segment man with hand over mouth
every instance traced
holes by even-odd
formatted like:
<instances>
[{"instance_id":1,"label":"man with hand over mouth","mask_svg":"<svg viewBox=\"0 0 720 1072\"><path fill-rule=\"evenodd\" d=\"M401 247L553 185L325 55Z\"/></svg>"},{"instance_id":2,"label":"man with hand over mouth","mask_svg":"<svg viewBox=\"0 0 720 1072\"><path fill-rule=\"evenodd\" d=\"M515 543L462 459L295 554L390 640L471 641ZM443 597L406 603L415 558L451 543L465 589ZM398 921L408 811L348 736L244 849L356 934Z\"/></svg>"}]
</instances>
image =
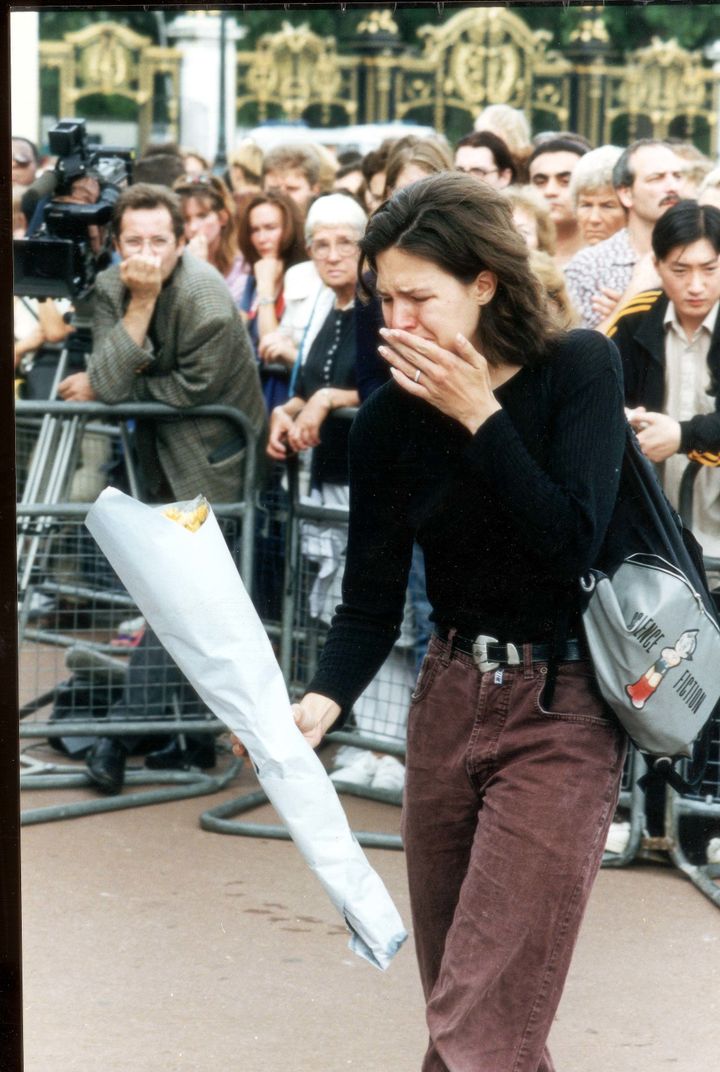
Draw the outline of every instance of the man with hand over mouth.
<instances>
[{"instance_id":1,"label":"man with hand over mouth","mask_svg":"<svg viewBox=\"0 0 720 1072\"><path fill-rule=\"evenodd\" d=\"M92 351L85 370L66 377L59 386L60 397L70 402L159 402L181 410L196 406L223 404L245 413L257 434L264 427L264 407L257 368L245 327L237 311L225 280L214 267L185 250L184 221L178 197L165 186L139 183L129 187L116 202L113 218L114 241L121 261L97 276L94 298ZM151 502L183 501L203 493L211 502L238 502L243 494L246 438L237 424L221 417L138 418L134 437L144 500ZM87 758L87 772L101 793L118 794L123 786L126 759L137 743L133 738L99 737ZM180 676L174 667L166 668L157 639L147 629L141 642L145 659L158 681L161 674ZM166 748L147 757L148 767L184 766L188 759L174 740ZM128 694L112 716L138 715L138 701ZM195 752L203 748L201 766L214 764L214 743L196 740ZM140 702L140 710L149 713L145 700ZM175 683L181 690L189 687L182 681ZM141 658L139 645L133 654Z\"/></svg>"},{"instance_id":2,"label":"man with hand over mouth","mask_svg":"<svg viewBox=\"0 0 720 1072\"><path fill-rule=\"evenodd\" d=\"M159 402L180 408L222 403L243 411L258 431L263 427L263 406L256 367L247 336L224 280L215 268L185 252L184 223L177 196L162 186L138 184L128 187L115 205L113 227L120 263L99 274L96 285L93 324L93 346L86 371L67 377L60 385L60 395L67 401L97 400L111 404L129 401ZM193 498L200 490L212 501L237 501L241 494L244 448L236 427L222 418L195 417L179 421L138 421L137 446L145 494L150 500Z\"/></svg>"}]
</instances>

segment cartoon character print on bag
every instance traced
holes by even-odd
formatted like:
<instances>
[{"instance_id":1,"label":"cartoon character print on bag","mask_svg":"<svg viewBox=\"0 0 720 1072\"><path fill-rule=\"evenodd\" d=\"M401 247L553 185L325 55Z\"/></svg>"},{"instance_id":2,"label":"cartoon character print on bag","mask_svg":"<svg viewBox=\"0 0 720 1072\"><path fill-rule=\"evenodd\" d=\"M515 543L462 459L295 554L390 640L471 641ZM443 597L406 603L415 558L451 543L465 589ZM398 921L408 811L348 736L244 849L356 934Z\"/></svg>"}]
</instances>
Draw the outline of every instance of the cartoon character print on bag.
<instances>
[{"instance_id":1,"label":"cartoon character print on bag","mask_svg":"<svg viewBox=\"0 0 720 1072\"><path fill-rule=\"evenodd\" d=\"M673 647L666 647L662 649L659 656L655 661L635 683L626 685L626 691L636 709L641 710L656 691L670 670L678 666L685 660L691 661L697 645L697 629L683 631ZM696 687L702 691L695 682Z\"/></svg>"}]
</instances>

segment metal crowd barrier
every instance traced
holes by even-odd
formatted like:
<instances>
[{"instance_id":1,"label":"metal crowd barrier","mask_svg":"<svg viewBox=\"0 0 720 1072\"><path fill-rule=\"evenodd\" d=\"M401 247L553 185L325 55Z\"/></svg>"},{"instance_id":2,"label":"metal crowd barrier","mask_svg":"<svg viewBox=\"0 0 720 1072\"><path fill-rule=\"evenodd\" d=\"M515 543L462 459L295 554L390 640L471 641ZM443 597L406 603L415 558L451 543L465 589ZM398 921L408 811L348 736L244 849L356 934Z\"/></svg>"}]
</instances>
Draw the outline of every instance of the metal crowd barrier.
<instances>
[{"instance_id":1,"label":"metal crowd barrier","mask_svg":"<svg viewBox=\"0 0 720 1072\"><path fill-rule=\"evenodd\" d=\"M667 793L665 830L668 841L668 853L673 863L696 887L716 905L720 908L720 719L715 719L711 736L709 760L702 782L696 790L687 794ZM708 848L714 840L716 848L712 859L708 859Z\"/></svg>"},{"instance_id":2,"label":"metal crowd barrier","mask_svg":"<svg viewBox=\"0 0 720 1072\"><path fill-rule=\"evenodd\" d=\"M20 610L21 738L62 738L67 742L128 733L128 720L80 718L48 723L47 710L58 699L64 679L78 672L97 706L110 708L125 678L134 639L130 627L138 612L81 524L89 504L54 501L36 501L27 497L18 505L19 547L23 599ZM221 405L182 411L188 415L222 416L242 426L248 442L244 501L213 505L274 644L291 697L301 695L316 666L328 627L330 609L338 600L346 508L315 504L302 494L307 482L299 465L280 466L258 497L255 484L257 444L241 413ZM720 728L715 727L707 776L697 793L682 795L668 790L664 835L650 838L646 828L645 795L636 785L646 766L631 747L623 774L618 812L628 817L629 833L621 851L604 853L603 867L623 867L644 854L660 850L713 902L720 905L720 865L703 860L698 845L687 847L687 824L703 822L720 835ZM49 422L76 421L75 429L108 438L130 457L124 422L140 417L178 417L178 410L157 404L106 406L97 403L17 402L19 478L26 483L33 467L33 440ZM395 684L384 667L356 724L327 736L328 743L405 758L405 719L413 676L409 643L393 652L401 674ZM132 789L149 781L163 785L164 790L124 793L120 796L25 812L22 822L31 823L214 792L230 784L240 764L234 762L221 776L128 769L127 783ZM284 826L252 822L243 817L267 801L260 789L206 811L201 817L202 828L222 833L287 839ZM174 718L150 718L146 711L130 728L140 736L176 733L221 733L223 724L188 707L177 709ZM336 575L322 607L311 601L322 564L309 555L310 526L316 526L315 540L330 540L338 559ZM30 761L33 772L23 775L22 786L40 788L89 784L77 767L48 772L48 764ZM398 806L401 792L338 783L338 791ZM692 520L692 485L700 466L690 462L681 485L680 504L685 521ZM357 840L368 847L402 848L399 835L356 831ZM72 467L78 456L62 441L66 466ZM719 559L706 559L707 569L720 572ZM130 634L124 638L116 636L120 625Z\"/></svg>"},{"instance_id":3,"label":"metal crowd barrier","mask_svg":"<svg viewBox=\"0 0 720 1072\"><path fill-rule=\"evenodd\" d=\"M646 836L645 793L638 785L638 781L646 771L646 763L630 743L623 771L618 808L618 814L628 816L627 821L629 825L626 844L618 851L605 851L602 861L602 868L616 868L625 866L633 861L641 850Z\"/></svg>"},{"instance_id":4,"label":"metal crowd barrier","mask_svg":"<svg viewBox=\"0 0 720 1072\"><path fill-rule=\"evenodd\" d=\"M666 800L665 831L669 857L678 869L706 896L720 908L720 840L716 842L717 848L714 859L707 858L711 840L720 838L720 713L713 721L709 744L708 763L702 781L696 790L684 795L669 791ZM693 492L695 480L704 467L700 463L691 461L682 476L679 494L680 513L687 527L693 527ZM706 570L715 581L715 587L720 588L720 557L705 556ZM715 473L720 483L720 468Z\"/></svg>"},{"instance_id":5,"label":"metal crowd barrier","mask_svg":"<svg viewBox=\"0 0 720 1072\"><path fill-rule=\"evenodd\" d=\"M60 789L91 786L90 778L75 764L60 761L60 754L77 759L100 737L133 737L137 753L157 748L176 734L184 744L188 734L204 734L206 742L226 729L203 706L151 635L145 635L143 618L82 523L91 502L62 501L76 486L76 477L87 457L109 459L121 452L130 491L139 493L125 422L139 418L223 417L244 433L246 442L244 496L241 502L212 505L247 585L252 584L257 446L255 434L243 414L227 406L202 406L182 411L160 404L136 403L108 406L97 403L18 402L16 413L20 459L18 512L20 737L34 742L22 750L22 789ZM161 789L126 792L116 796L25 810L21 818L24 825L218 792L232 781L242 764L234 760L220 773L128 767L125 783L131 788L157 782ZM58 754L49 761L32 757L38 740L53 741ZM94 477L100 490L106 480L95 472ZM92 439L93 451L85 451L86 439Z\"/></svg>"},{"instance_id":6,"label":"metal crowd barrier","mask_svg":"<svg viewBox=\"0 0 720 1072\"><path fill-rule=\"evenodd\" d=\"M282 532L278 534L277 554L282 570L282 607L276 620L264 622L277 644L278 658L291 698L300 696L315 670L334 607L339 601L348 508L312 504L303 493L307 481L296 459L280 468L284 478L274 506L276 519L282 520ZM412 686L415 677L411 641L407 639L405 647L397 647L354 709L354 724L343 730L329 733L325 739L328 744L381 753L403 760L405 755L405 727ZM268 802L261 789L207 810L201 817L202 828L220 833L286 839L288 835L283 826L235 819ZM337 792L400 806L403 792L336 782ZM365 846L402 849L400 835L355 830L358 841ZM318 599L318 575L336 555L337 569L323 600ZM337 411L334 416L352 419L355 409ZM319 547L321 562L312 559L308 552Z\"/></svg>"},{"instance_id":7,"label":"metal crowd barrier","mask_svg":"<svg viewBox=\"0 0 720 1072\"><path fill-rule=\"evenodd\" d=\"M146 703L138 702L138 718L93 718L92 709L111 710L127 681L128 665L137 646L132 626L139 613L82 524L90 502L55 501L78 463L83 434L106 438L132 459L123 422L140 417L221 416L245 424L242 415L221 405L181 411L155 404L104 405L97 403L17 402L19 480L25 488L33 474L37 438L51 421L56 442L46 451L52 469L48 492L36 481L18 505L18 547L22 597L19 616L21 645L21 739L61 741L75 754L99 736L146 736L223 732L223 724L185 707L173 718L153 716ZM321 508L301 502L297 470L289 467L290 485L272 479L260 490L254 483L257 445L245 427L249 444L244 501L212 506L236 554L240 571L257 602L260 598L263 621L274 644L292 697L300 694L313 671L328 625L308 612L308 597L317 569L301 551L303 523L345 523L348 511ZM129 764L125 782L132 791L116 796L28 810L22 816L25 825L214 792L230 784L241 763L235 761L219 778L205 773L147 771ZM90 779L74 764L31 760L25 750L23 760L31 766L21 779L23 789L87 787ZM405 736L388 733L387 719L372 701L376 734L350 729L331 736L335 743L361 749L373 748L403 758ZM234 833L288 837L284 828L262 824L226 824L224 815L254 808L265 799L259 791L201 817L203 827ZM399 805L402 793L345 786L344 791ZM168 668L163 661L147 669L162 694L158 707L165 707L174 682L157 682ZM81 705L80 715L52 722L47 717L51 706L62 707L63 698ZM365 845L401 848L398 836L359 832ZM411 674L395 705L395 718L404 718L409 701ZM139 497L137 476L132 470L127 475L130 491ZM163 785L162 791L134 791L148 781ZM340 569L332 605L339 600ZM264 556L261 570L257 568L258 547ZM74 680L80 700L72 696ZM63 464L52 465L59 455Z\"/></svg>"},{"instance_id":8,"label":"metal crowd barrier","mask_svg":"<svg viewBox=\"0 0 720 1072\"><path fill-rule=\"evenodd\" d=\"M93 425L86 429L87 421L100 421L121 422L117 432L125 450L125 461L132 458L128 445L126 422L144 418L155 418L175 421L197 416L223 418L236 425L243 434L246 442L245 469L245 499L239 503L229 504L243 519L243 530L248 533L253 533L255 509L254 495L247 492L254 490L258 458L257 436L245 415L232 407L221 405L207 405L180 409L159 403L125 403L110 405L96 402L78 403L58 401L27 401L17 400L16 405L16 421L20 427L26 427L28 423L39 420L41 428L54 421L62 431L74 417L78 419L75 427L82 431L93 431ZM244 541L240 567L243 576L252 576L253 541L249 539ZM56 489L53 484L50 495L33 496L28 505L38 502L61 502L60 496L51 494ZM131 494L137 494L137 474L131 465L129 476ZM20 506L26 506L24 493L20 498ZM77 460L78 450L77 445L71 459Z\"/></svg>"}]
</instances>

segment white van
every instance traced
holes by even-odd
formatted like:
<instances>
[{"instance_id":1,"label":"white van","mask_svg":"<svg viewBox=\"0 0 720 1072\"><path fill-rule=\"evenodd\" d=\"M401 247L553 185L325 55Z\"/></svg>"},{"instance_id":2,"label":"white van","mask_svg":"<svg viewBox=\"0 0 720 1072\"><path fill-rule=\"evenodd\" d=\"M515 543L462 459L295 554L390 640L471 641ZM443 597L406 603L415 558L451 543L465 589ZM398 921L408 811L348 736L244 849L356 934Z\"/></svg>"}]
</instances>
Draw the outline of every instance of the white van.
<instances>
[{"instance_id":1,"label":"white van","mask_svg":"<svg viewBox=\"0 0 720 1072\"><path fill-rule=\"evenodd\" d=\"M253 139L264 152L283 144L317 142L337 152L354 149L363 154L377 148L385 138L398 138L410 135L419 137L438 136L432 127L398 121L389 123L363 124L330 128L314 128L301 123L270 122L244 132L236 131L236 143L244 137Z\"/></svg>"}]
</instances>

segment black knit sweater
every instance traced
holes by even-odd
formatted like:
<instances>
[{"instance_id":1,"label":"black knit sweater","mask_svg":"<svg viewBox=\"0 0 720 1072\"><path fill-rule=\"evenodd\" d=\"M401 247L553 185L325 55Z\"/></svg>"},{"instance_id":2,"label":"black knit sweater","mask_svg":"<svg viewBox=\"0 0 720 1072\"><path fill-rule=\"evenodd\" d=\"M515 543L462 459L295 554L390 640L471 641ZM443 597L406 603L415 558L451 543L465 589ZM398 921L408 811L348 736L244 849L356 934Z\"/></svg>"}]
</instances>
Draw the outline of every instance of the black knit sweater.
<instances>
[{"instance_id":1,"label":"black knit sweater","mask_svg":"<svg viewBox=\"0 0 720 1072\"><path fill-rule=\"evenodd\" d=\"M577 579L595 560L613 509L624 447L625 424L620 363L615 346L597 332L573 331L559 340L541 362L522 368L494 393L503 408L489 417L475 434L391 382L374 393L357 414L350 437L351 514L343 598L332 624L317 672L307 688L338 701L345 715L382 664L399 632L414 537L425 554L428 595L436 624L470 637L482 632L514 643L550 641L561 614L570 633L578 629Z\"/></svg>"}]
</instances>

